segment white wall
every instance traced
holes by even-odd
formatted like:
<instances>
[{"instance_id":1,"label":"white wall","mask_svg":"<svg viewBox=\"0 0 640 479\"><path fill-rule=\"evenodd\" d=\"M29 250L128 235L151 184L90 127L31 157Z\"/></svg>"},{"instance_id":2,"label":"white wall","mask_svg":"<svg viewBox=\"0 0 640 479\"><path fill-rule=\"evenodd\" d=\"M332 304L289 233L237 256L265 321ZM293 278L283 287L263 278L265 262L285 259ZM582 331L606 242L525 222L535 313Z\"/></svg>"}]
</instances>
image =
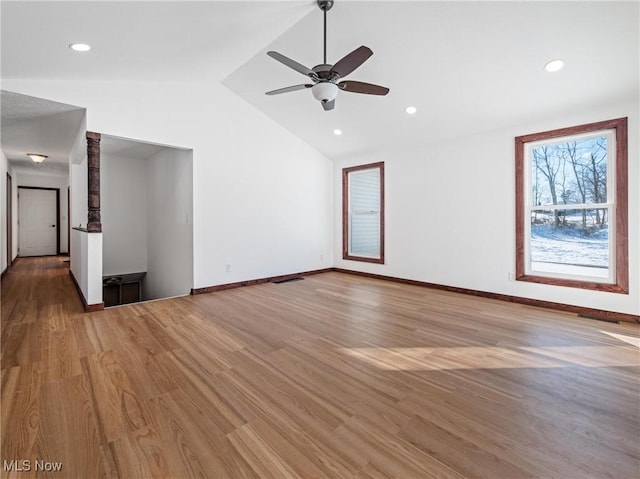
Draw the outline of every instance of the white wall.
<instances>
[{"instance_id":1,"label":"white wall","mask_svg":"<svg viewBox=\"0 0 640 479\"><path fill-rule=\"evenodd\" d=\"M88 170L86 148L83 150L78 147L74 152L70 160L71 206L71 222L72 228L86 228L87 224L88 209L88 182L87 178ZM88 273L89 263L87 242L88 243L87 233L72 229L71 236L70 269L83 294L86 302L88 294ZM102 268L102 258L100 258L100 267Z\"/></svg>"},{"instance_id":2,"label":"white wall","mask_svg":"<svg viewBox=\"0 0 640 479\"><path fill-rule=\"evenodd\" d=\"M82 232L76 229L72 229L71 234L71 249L72 253L70 257L70 269L79 287L83 293L85 300L87 296L88 281L86 256L84 256L80 253L86 252L86 232Z\"/></svg>"},{"instance_id":3,"label":"white wall","mask_svg":"<svg viewBox=\"0 0 640 479\"><path fill-rule=\"evenodd\" d=\"M214 84L37 81L5 79L2 88L15 92L86 107L88 130L125 138L135 138L154 143L176 145L193 150L193 284L195 288L333 266L332 165L328 159L222 86ZM231 264L231 271L225 272L225 264Z\"/></svg>"},{"instance_id":4,"label":"white wall","mask_svg":"<svg viewBox=\"0 0 640 479\"><path fill-rule=\"evenodd\" d=\"M366 155L336 164L334 170L334 248L337 267L446 285L640 315L639 198L640 172L638 167L639 143L638 135L639 127L638 102L636 98L618 105L609 105L575 114L562 113L545 121L532 122L443 143L427 143L419 150L408 151L399 147L395 150ZM514 137L521 135L620 117L629 116L629 239L630 295L625 295L513 281L510 277L515 271ZM386 227L386 265L378 265L342 260L341 193L341 171L343 167L374 162L385 161Z\"/></svg>"},{"instance_id":5,"label":"white wall","mask_svg":"<svg viewBox=\"0 0 640 479\"><path fill-rule=\"evenodd\" d=\"M86 157L80 164L72 164L70 167L71 201L71 226L74 227L86 228L88 219L88 183L87 179L88 171L88 165Z\"/></svg>"},{"instance_id":6,"label":"white wall","mask_svg":"<svg viewBox=\"0 0 640 479\"><path fill-rule=\"evenodd\" d=\"M94 305L102 303L102 233L90 233L72 228L71 235L71 246L72 254L70 260L70 268L86 302L89 305Z\"/></svg>"},{"instance_id":7,"label":"white wall","mask_svg":"<svg viewBox=\"0 0 640 479\"><path fill-rule=\"evenodd\" d=\"M147 161L143 159L134 159L102 154L101 159L101 219L103 235L103 275L112 275L147 271Z\"/></svg>"},{"instance_id":8,"label":"white wall","mask_svg":"<svg viewBox=\"0 0 640 479\"><path fill-rule=\"evenodd\" d=\"M71 227L86 227L88 214L88 169L87 154L86 125L86 115L77 133L69 158L69 166L71 193Z\"/></svg>"},{"instance_id":9,"label":"white wall","mask_svg":"<svg viewBox=\"0 0 640 479\"><path fill-rule=\"evenodd\" d=\"M60 243L60 253L68 253L68 197L69 175L62 173L58 174L52 173L40 173L36 171L24 170L20 168L14 168L15 176L11 179L20 187L30 187L53 188L59 190L60 224L59 223ZM19 225L17 225L18 232L19 234Z\"/></svg>"},{"instance_id":10,"label":"white wall","mask_svg":"<svg viewBox=\"0 0 640 479\"><path fill-rule=\"evenodd\" d=\"M147 220L145 225L148 229L148 239L147 274L144 282L143 299L154 299L188 294L193 284L193 209L192 205L193 193L192 151L166 148L146 160L147 188Z\"/></svg>"},{"instance_id":11,"label":"white wall","mask_svg":"<svg viewBox=\"0 0 640 479\"><path fill-rule=\"evenodd\" d=\"M476 136L438 144L434 138L419 150L407 151L401 147L353 158L332 166L331 162L220 85L83 82L44 82L3 79L3 89L89 108L88 130L124 137L193 148L194 228L194 288L332 266L340 267L474 289L634 314L640 314L639 256L638 141L638 99L577 112L560 112L552 118L539 119ZM629 116L629 237L630 295L624 295L511 281L508 275L514 271L514 136L622 116ZM374 265L341 260L341 167L383 160L386 164L387 265ZM225 273L225 263L233 267Z\"/></svg>"},{"instance_id":12,"label":"white wall","mask_svg":"<svg viewBox=\"0 0 640 479\"><path fill-rule=\"evenodd\" d=\"M103 276L102 263L103 237L103 233L86 233L82 232L83 242L86 241L86 249L83 253L83 258L86 258L87 284L87 288L86 293L83 289L87 303L90 305L102 303L103 299L102 292L102 280Z\"/></svg>"}]
</instances>

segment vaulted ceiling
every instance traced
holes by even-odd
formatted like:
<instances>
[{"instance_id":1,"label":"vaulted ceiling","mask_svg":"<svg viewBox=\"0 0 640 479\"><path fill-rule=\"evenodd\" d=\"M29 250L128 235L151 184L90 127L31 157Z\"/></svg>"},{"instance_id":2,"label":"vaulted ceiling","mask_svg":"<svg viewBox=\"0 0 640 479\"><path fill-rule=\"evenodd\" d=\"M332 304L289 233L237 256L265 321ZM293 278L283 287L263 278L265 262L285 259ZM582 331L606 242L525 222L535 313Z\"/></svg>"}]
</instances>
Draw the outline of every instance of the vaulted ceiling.
<instances>
[{"instance_id":1,"label":"vaulted ceiling","mask_svg":"<svg viewBox=\"0 0 640 479\"><path fill-rule=\"evenodd\" d=\"M330 158L339 158L369 149L383 149L444 140L547 117L561 111L573 112L637 95L640 69L639 2L556 2L338 1L328 15L328 62L333 63L359 45L368 45L375 54L348 78L389 86L390 95L379 97L340 92L335 110L326 113L307 90L275 96L263 95L268 90L307 82L305 77L266 56L267 50L277 51L309 67L322 63L322 14L313 0L298 1L172 2L2 2L2 78L135 81L219 82ZM78 39L92 44L91 53L77 55L66 47ZM553 75L544 71L544 63L554 58L563 58L566 67ZM404 109L411 104L419 110L409 117ZM333 129L342 129L343 136L334 137Z\"/></svg>"}]
</instances>

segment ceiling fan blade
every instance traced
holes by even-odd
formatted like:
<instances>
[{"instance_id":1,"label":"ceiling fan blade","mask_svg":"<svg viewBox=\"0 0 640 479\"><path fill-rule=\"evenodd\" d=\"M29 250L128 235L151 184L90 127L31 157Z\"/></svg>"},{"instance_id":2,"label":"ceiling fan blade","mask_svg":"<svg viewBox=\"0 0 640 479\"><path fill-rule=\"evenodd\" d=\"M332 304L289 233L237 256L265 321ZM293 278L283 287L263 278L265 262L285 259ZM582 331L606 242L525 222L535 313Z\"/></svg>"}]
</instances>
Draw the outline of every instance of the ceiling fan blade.
<instances>
[{"instance_id":1,"label":"ceiling fan blade","mask_svg":"<svg viewBox=\"0 0 640 479\"><path fill-rule=\"evenodd\" d=\"M301 85L296 85L287 87L266 92L266 95L273 95L285 93L304 89L310 88L314 85L310 84L299 84Z\"/></svg>"},{"instance_id":2,"label":"ceiling fan blade","mask_svg":"<svg viewBox=\"0 0 640 479\"><path fill-rule=\"evenodd\" d=\"M327 102L322 102L323 109L326 111L329 111L334 109L335 105L335 99Z\"/></svg>"},{"instance_id":3,"label":"ceiling fan blade","mask_svg":"<svg viewBox=\"0 0 640 479\"><path fill-rule=\"evenodd\" d=\"M360 46L337 62L331 69L330 73L339 75L341 77L345 77L364 63L373 54L372 50L365 46Z\"/></svg>"},{"instance_id":4,"label":"ceiling fan blade","mask_svg":"<svg viewBox=\"0 0 640 479\"><path fill-rule=\"evenodd\" d=\"M303 65L277 52L273 51L268 51L267 54L269 56L298 72L302 74L314 78L318 76L314 71Z\"/></svg>"},{"instance_id":5,"label":"ceiling fan blade","mask_svg":"<svg viewBox=\"0 0 640 479\"><path fill-rule=\"evenodd\" d=\"M363 82L355 81L343 81L337 84L344 91L364 94L379 95L385 95L389 92L389 88L373 84Z\"/></svg>"}]
</instances>

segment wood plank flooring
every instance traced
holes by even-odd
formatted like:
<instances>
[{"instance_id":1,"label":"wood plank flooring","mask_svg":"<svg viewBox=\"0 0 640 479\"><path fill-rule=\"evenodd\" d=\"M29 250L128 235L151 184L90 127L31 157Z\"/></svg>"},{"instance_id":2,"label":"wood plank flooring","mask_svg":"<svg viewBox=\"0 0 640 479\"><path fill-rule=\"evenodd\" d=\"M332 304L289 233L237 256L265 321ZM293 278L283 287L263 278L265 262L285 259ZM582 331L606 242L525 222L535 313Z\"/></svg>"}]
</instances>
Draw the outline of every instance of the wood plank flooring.
<instances>
[{"instance_id":1,"label":"wood plank flooring","mask_svg":"<svg viewBox=\"0 0 640 479\"><path fill-rule=\"evenodd\" d=\"M552 311L337 273L318 274L297 282L261 285L196 296L130 305L85 315L62 258L20 259L2 281L1 477L112 478L585 478L637 479L640 474L640 332L637 325L603 323ZM62 464L61 472L36 471L36 461Z\"/></svg>"}]
</instances>

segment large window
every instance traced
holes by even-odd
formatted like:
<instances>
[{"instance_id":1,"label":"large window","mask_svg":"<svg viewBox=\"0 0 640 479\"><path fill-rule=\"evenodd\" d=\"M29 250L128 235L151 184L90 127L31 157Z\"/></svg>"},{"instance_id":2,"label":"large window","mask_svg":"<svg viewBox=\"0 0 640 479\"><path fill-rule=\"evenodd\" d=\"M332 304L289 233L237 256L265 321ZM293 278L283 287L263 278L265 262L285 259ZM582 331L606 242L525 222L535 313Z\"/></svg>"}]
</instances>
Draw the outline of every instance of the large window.
<instances>
[{"instance_id":1,"label":"large window","mask_svg":"<svg viewBox=\"0 0 640 479\"><path fill-rule=\"evenodd\" d=\"M347 168L343 169L343 259L380 263L384 263L384 162Z\"/></svg>"},{"instance_id":2,"label":"large window","mask_svg":"<svg viewBox=\"0 0 640 479\"><path fill-rule=\"evenodd\" d=\"M628 293L627 198L627 119L623 118L518 137L515 139L516 155L516 279L520 280L622 293Z\"/></svg>"}]
</instances>

